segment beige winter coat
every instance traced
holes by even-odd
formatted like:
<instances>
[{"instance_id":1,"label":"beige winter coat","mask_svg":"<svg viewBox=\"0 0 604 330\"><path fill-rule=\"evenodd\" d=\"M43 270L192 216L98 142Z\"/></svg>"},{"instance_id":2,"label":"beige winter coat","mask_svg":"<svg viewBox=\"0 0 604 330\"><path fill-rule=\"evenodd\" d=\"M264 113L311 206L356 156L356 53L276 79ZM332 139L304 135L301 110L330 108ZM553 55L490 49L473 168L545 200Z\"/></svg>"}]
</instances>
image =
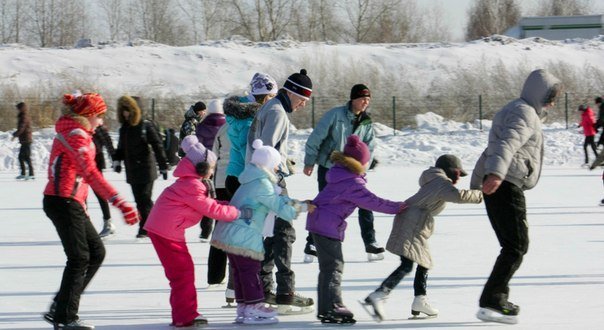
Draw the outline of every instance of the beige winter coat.
<instances>
[{"instance_id":1,"label":"beige winter coat","mask_svg":"<svg viewBox=\"0 0 604 330\"><path fill-rule=\"evenodd\" d=\"M482 203L482 193L478 190L458 190L442 169L431 167L422 173L419 180L420 190L404 202L409 206L406 210L395 216L390 236L387 243L386 248L391 253L405 257L428 269L432 268L432 259L429 251L428 240L434 231L434 216L438 215L446 206L446 202L461 203Z\"/></svg>"}]
</instances>

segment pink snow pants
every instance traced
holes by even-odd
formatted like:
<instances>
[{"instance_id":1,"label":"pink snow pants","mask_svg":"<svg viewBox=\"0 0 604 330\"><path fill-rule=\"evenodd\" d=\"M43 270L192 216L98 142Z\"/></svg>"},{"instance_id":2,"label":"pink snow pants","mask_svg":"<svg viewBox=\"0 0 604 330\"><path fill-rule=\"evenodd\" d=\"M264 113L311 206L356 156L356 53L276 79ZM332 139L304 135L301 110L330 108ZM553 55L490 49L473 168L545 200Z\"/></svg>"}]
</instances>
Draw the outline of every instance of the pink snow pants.
<instances>
[{"instance_id":1,"label":"pink snow pants","mask_svg":"<svg viewBox=\"0 0 604 330\"><path fill-rule=\"evenodd\" d=\"M170 298L170 302L172 310L172 321L175 326L181 326L189 323L195 319L199 314L197 311L197 294L195 285L194 264L185 242L179 242L167 239L148 231L148 235L164 268L165 274L170 284L171 289Z\"/></svg>"}]
</instances>

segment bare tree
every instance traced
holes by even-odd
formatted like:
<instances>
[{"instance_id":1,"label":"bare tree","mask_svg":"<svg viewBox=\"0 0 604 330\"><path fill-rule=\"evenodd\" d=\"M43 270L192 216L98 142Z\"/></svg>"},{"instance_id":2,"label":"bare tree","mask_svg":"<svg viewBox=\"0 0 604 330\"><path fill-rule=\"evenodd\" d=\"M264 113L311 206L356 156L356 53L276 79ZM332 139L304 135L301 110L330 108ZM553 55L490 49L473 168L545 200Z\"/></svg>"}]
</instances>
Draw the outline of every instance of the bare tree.
<instances>
[{"instance_id":1,"label":"bare tree","mask_svg":"<svg viewBox=\"0 0 604 330\"><path fill-rule=\"evenodd\" d=\"M186 28L179 23L178 16L175 11L174 0L138 0L135 5L136 10L135 14L138 19L140 29L140 36L145 39L151 40L157 42L172 45L178 45L185 44L189 34Z\"/></svg>"},{"instance_id":2,"label":"bare tree","mask_svg":"<svg viewBox=\"0 0 604 330\"><path fill-rule=\"evenodd\" d=\"M494 34L499 34L504 32L518 22L521 16L520 8L515 0L475 0L468 12L469 19L466 29L466 40L473 40L481 37L485 37Z\"/></svg>"},{"instance_id":3,"label":"bare tree","mask_svg":"<svg viewBox=\"0 0 604 330\"><path fill-rule=\"evenodd\" d=\"M593 8L592 4L590 0L540 0L537 5L536 15L541 16L564 16L585 15L593 12Z\"/></svg>"},{"instance_id":4,"label":"bare tree","mask_svg":"<svg viewBox=\"0 0 604 330\"><path fill-rule=\"evenodd\" d=\"M292 18L291 14L293 10L301 0L256 0L251 5L249 1L241 0L232 0L232 4L236 17L231 21L234 25L235 31L251 40L258 41L264 41L275 40L284 36L289 23Z\"/></svg>"},{"instance_id":5,"label":"bare tree","mask_svg":"<svg viewBox=\"0 0 604 330\"><path fill-rule=\"evenodd\" d=\"M178 4L183 14L186 18L187 25L190 29L194 42L198 43L204 40L222 38L228 36L224 31L226 30L226 16L229 8L219 1L211 0L180 0Z\"/></svg>"},{"instance_id":6,"label":"bare tree","mask_svg":"<svg viewBox=\"0 0 604 330\"><path fill-rule=\"evenodd\" d=\"M392 17L391 13L401 6L402 0L347 0L343 2L352 32L350 36L354 42L369 42L372 36L386 33L380 29L392 24Z\"/></svg>"},{"instance_id":7,"label":"bare tree","mask_svg":"<svg viewBox=\"0 0 604 330\"><path fill-rule=\"evenodd\" d=\"M297 40L304 41L319 41L338 40L341 36L342 31L341 26L341 19L335 14L334 10L333 1L325 0L310 0L300 2L292 12L288 28L287 33Z\"/></svg>"},{"instance_id":8,"label":"bare tree","mask_svg":"<svg viewBox=\"0 0 604 330\"><path fill-rule=\"evenodd\" d=\"M123 13L124 9L122 5L123 5L123 1L117 0L99 0L99 5L104 14L108 26L109 32L109 38L113 41L117 40L120 35L122 29L123 19Z\"/></svg>"},{"instance_id":9,"label":"bare tree","mask_svg":"<svg viewBox=\"0 0 604 330\"><path fill-rule=\"evenodd\" d=\"M2 43L19 42L20 20L24 18L20 16L20 12L21 2L14 0L0 0L0 42Z\"/></svg>"}]
</instances>

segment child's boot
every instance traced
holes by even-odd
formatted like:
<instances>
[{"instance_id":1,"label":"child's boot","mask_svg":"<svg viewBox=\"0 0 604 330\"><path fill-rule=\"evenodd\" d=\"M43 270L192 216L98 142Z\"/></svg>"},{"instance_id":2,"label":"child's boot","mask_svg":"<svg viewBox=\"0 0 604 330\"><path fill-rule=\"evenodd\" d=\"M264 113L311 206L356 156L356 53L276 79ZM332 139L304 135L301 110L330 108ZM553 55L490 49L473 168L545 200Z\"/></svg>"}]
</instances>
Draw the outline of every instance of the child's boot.
<instances>
[{"instance_id":1,"label":"child's boot","mask_svg":"<svg viewBox=\"0 0 604 330\"><path fill-rule=\"evenodd\" d=\"M236 324L242 324L244 323L245 315L246 304L242 303L238 303L237 306L237 315L235 321Z\"/></svg>"}]
</instances>

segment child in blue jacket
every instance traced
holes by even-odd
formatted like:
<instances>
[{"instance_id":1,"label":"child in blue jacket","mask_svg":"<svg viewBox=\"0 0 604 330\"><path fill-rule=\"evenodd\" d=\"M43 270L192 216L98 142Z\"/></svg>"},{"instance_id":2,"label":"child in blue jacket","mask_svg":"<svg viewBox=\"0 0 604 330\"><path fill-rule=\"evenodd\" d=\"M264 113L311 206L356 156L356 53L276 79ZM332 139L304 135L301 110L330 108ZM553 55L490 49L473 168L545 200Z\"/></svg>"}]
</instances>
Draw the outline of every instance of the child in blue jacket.
<instances>
[{"instance_id":1,"label":"child in blue jacket","mask_svg":"<svg viewBox=\"0 0 604 330\"><path fill-rule=\"evenodd\" d=\"M276 185L277 181L275 170L281 162L281 156L277 150L269 146L263 146L261 140L257 139L253 143L254 150L251 160L239 177L241 185L231 199L231 205L238 207L245 205L253 210L253 217L248 220L239 219L231 223L219 222L212 235L211 245L226 252L233 272L233 279L235 290L235 298L238 304L237 311L236 323L252 324L264 324L277 323L276 313L274 309L265 306L263 285L259 277L261 262L264 258L263 236L272 236L274 223L274 215L286 220L290 221L296 218L300 212L312 211L312 207L309 202L302 202L280 195L280 188Z\"/></svg>"}]
</instances>

